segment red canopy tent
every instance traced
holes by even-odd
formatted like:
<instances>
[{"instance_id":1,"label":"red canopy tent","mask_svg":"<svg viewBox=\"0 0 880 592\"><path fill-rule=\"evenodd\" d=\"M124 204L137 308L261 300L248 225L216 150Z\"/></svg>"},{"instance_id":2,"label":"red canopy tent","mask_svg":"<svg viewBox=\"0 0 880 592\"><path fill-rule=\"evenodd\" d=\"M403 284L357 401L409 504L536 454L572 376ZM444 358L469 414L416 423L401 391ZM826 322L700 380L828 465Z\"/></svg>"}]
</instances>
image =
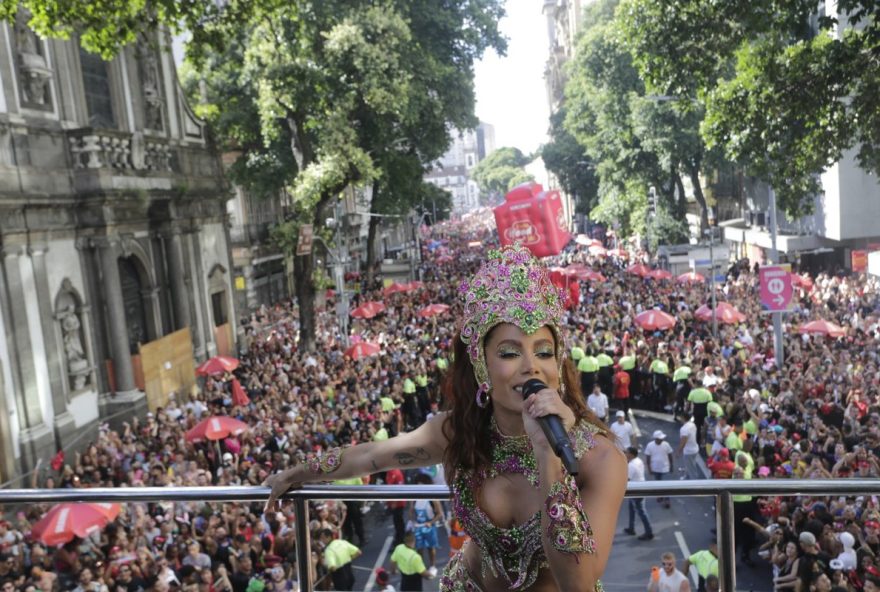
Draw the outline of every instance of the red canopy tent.
<instances>
[{"instance_id":1,"label":"red canopy tent","mask_svg":"<svg viewBox=\"0 0 880 592\"><path fill-rule=\"evenodd\" d=\"M228 416L212 416L200 422L194 427L186 432L185 439L191 442L199 442L205 440L219 440L231 436L236 436L250 429L248 424Z\"/></svg>"}]
</instances>

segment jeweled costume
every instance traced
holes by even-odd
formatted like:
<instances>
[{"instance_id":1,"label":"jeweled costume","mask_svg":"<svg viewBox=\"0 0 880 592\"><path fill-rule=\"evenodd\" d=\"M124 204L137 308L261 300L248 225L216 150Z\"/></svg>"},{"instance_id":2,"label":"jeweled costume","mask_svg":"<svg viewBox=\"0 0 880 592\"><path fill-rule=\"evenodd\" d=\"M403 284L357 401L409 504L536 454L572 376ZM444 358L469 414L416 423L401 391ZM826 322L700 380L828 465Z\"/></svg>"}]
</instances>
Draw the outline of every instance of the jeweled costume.
<instances>
[{"instance_id":1,"label":"jeweled costume","mask_svg":"<svg viewBox=\"0 0 880 592\"><path fill-rule=\"evenodd\" d=\"M478 545L481 558L481 578L498 577L513 591L525 590L535 583L541 570L549 565L541 540L545 533L556 551L573 555L576 561L580 553L595 553L596 545L574 478L569 475L552 485L544 507L523 524L508 528L497 527L477 504L476 496L485 481L504 474L521 474L534 488L539 486L537 464L528 436L504 436L499 430L493 418L490 422L492 463L482 470L460 470L451 486L454 513L471 539L447 565L440 583L442 592L484 592L465 565L464 554L468 544ZM516 245L489 254L489 258L471 282L464 282L459 290L464 300L465 312L460 334L467 347L477 383L476 402L482 408L488 404L491 387L484 351L484 339L492 328L501 323L512 323L529 335L546 325L553 331L560 374L566 349L559 327L562 311L562 296L550 282L545 269L536 263L526 248ZM582 419L568 432L578 459L594 446L594 436L601 430ZM541 512L547 512L550 525L546 533L541 532ZM597 584L596 592L603 590L601 584Z\"/></svg>"}]
</instances>

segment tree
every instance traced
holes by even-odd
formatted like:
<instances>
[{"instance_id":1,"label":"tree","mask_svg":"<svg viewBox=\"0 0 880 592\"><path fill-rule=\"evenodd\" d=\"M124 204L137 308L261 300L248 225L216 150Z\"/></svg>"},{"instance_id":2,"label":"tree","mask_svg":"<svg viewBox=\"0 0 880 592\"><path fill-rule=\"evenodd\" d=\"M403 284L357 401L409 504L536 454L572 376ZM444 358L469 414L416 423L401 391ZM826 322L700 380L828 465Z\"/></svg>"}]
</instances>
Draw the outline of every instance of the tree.
<instances>
[{"instance_id":1,"label":"tree","mask_svg":"<svg viewBox=\"0 0 880 592\"><path fill-rule=\"evenodd\" d=\"M243 69L231 76L219 76L214 67L219 63L236 63L235 44L225 43L223 52L199 52L192 61L200 76L207 81L211 103L202 109L214 113L217 123L235 122L218 130L244 149L237 164L244 182L270 184L248 172L259 174L262 165L294 161L278 179L293 200L291 217L272 230L275 241L291 255L301 225L309 223L319 232L333 202L351 184L373 184L377 213L401 210L417 194L397 192L386 197L388 187L419 187L424 163L440 156L448 144L447 122L464 125L473 123L473 61L490 45L502 52L504 46L489 15L498 8L494 2L461 0L430 11L420 2L387 3L326 1L279 4L249 26L222 30L222 37L227 40L244 36ZM311 254L293 257L300 317L300 347L310 350L314 345L314 260ZM251 119L229 112L244 104ZM246 145L241 139L260 140Z\"/></svg>"},{"instance_id":2,"label":"tree","mask_svg":"<svg viewBox=\"0 0 880 592\"><path fill-rule=\"evenodd\" d=\"M880 63L875 59L880 49L880 3L876 0L843 0L835 4L837 13L818 13L816 1L785 0L713 2L708 0L625 0L619 12L635 61L652 92L704 99L707 115L701 133L709 145L722 147L726 155L777 189L782 207L792 218L810 211L819 187L815 176L841 157L843 151L857 145L860 164L869 171L880 172Z\"/></svg>"},{"instance_id":3,"label":"tree","mask_svg":"<svg viewBox=\"0 0 880 592\"><path fill-rule=\"evenodd\" d=\"M484 196L488 196L490 201L494 201L517 185L530 181L534 181L534 177L526 172L524 168L530 161L518 148L508 147L502 147L494 151L476 165L471 171L471 177L477 184Z\"/></svg>"},{"instance_id":4,"label":"tree","mask_svg":"<svg viewBox=\"0 0 880 592\"><path fill-rule=\"evenodd\" d=\"M541 147L540 153L547 170L555 175L562 189L574 198L576 211L587 216L598 203L598 179L595 173L595 163L590 160L584 148L564 127L565 111L564 106L551 116L550 142Z\"/></svg>"}]
</instances>

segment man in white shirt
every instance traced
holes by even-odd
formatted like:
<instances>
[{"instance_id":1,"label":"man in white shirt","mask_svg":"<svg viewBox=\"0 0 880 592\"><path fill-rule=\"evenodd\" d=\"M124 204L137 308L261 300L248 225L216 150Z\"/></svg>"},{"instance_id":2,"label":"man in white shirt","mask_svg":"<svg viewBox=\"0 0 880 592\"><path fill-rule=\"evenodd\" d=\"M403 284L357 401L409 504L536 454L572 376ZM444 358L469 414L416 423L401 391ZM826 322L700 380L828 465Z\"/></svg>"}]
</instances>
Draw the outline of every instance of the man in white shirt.
<instances>
[{"instance_id":1,"label":"man in white shirt","mask_svg":"<svg viewBox=\"0 0 880 592\"><path fill-rule=\"evenodd\" d=\"M626 420L626 415L624 411L620 410L616 412L616 421L610 425L610 429L616 437L615 443L621 451L625 452L628 447L637 445L634 436L634 429L631 423Z\"/></svg>"},{"instance_id":2,"label":"man in white shirt","mask_svg":"<svg viewBox=\"0 0 880 592\"><path fill-rule=\"evenodd\" d=\"M662 554L661 559L661 568L657 573L652 575L647 588L648 592L691 592L691 588L687 577L680 571L676 567L675 556L671 553L667 552Z\"/></svg>"},{"instance_id":3,"label":"man in white shirt","mask_svg":"<svg viewBox=\"0 0 880 592\"><path fill-rule=\"evenodd\" d=\"M599 384L594 384L592 393L587 397L587 405L598 417L602 422L606 421L609 402L607 395L601 392Z\"/></svg>"},{"instance_id":4,"label":"man in white shirt","mask_svg":"<svg viewBox=\"0 0 880 592\"><path fill-rule=\"evenodd\" d=\"M678 446L676 450L676 455L683 457L686 474L688 479L699 479L703 477L702 473L699 467L698 458L700 447L697 438L697 429L693 416L680 428L680 438Z\"/></svg>"},{"instance_id":5,"label":"man in white shirt","mask_svg":"<svg viewBox=\"0 0 880 592\"><path fill-rule=\"evenodd\" d=\"M653 441L648 444L645 448L645 455L648 460L649 469L656 480L662 480L668 476L671 472L673 467L673 449L666 440L666 434L660 430L656 430L653 434ZM662 496L656 499L668 509L670 506L670 499Z\"/></svg>"},{"instance_id":6,"label":"man in white shirt","mask_svg":"<svg viewBox=\"0 0 880 592\"><path fill-rule=\"evenodd\" d=\"M646 512L644 504L644 498L638 498L632 497L628 499L629 517L629 525L624 531L626 534L635 535L635 515L638 514L645 531L642 535L637 538L640 540L650 540L654 538L653 531ZM643 461L638 457L638 449L632 445L624 449L628 463L628 480L632 482L640 482L645 481L645 469Z\"/></svg>"}]
</instances>

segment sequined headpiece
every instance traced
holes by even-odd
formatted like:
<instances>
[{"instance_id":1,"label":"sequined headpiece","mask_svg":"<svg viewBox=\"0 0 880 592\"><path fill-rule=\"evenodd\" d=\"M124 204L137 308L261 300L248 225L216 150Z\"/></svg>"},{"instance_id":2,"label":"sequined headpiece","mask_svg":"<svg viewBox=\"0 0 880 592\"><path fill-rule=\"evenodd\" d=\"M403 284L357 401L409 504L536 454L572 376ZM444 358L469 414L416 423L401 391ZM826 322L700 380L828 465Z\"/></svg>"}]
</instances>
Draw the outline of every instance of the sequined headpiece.
<instances>
[{"instance_id":1,"label":"sequined headpiece","mask_svg":"<svg viewBox=\"0 0 880 592\"><path fill-rule=\"evenodd\" d=\"M490 386L484 350L484 338L494 326L504 322L514 324L527 334L531 334L546 325L553 331L556 343L556 357L561 366L565 349L560 329L564 300L560 290L552 284L546 269L535 259L527 248L515 243L502 249L489 251L487 260L471 280L462 282L459 292L464 301L464 317L460 330L461 339L466 344L480 393L488 393Z\"/></svg>"}]
</instances>

